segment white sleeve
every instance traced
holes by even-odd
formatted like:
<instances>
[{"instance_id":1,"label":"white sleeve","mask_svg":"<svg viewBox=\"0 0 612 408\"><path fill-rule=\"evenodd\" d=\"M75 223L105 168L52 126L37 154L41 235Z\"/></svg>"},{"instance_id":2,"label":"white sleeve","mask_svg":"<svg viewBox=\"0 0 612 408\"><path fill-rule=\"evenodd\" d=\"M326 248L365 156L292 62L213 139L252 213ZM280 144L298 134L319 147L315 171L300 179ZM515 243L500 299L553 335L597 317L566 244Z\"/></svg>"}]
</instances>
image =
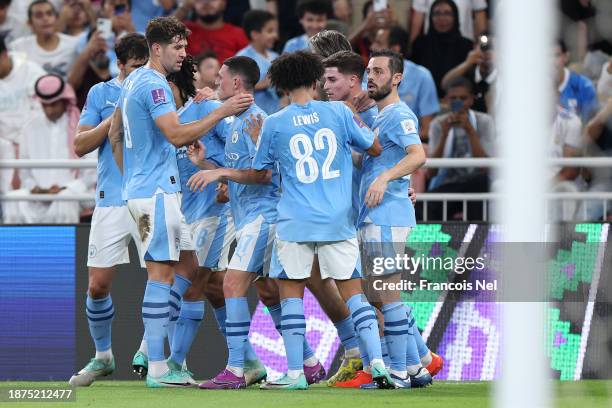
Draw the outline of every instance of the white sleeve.
<instances>
[{"instance_id":1,"label":"white sleeve","mask_svg":"<svg viewBox=\"0 0 612 408\"><path fill-rule=\"evenodd\" d=\"M471 0L471 7L472 11L477 11L486 10L487 6L487 4L486 0Z\"/></svg>"},{"instance_id":2,"label":"white sleeve","mask_svg":"<svg viewBox=\"0 0 612 408\"><path fill-rule=\"evenodd\" d=\"M412 7L414 10L425 14L428 14L430 7L430 2L427 0L413 0Z\"/></svg>"},{"instance_id":3,"label":"white sleeve","mask_svg":"<svg viewBox=\"0 0 612 408\"><path fill-rule=\"evenodd\" d=\"M562 140L564 145L579 149L583 147L582 134L582 122L577 116L573 115L570 117L565 119L564 122Z\"/></svg>"}]
</instances>

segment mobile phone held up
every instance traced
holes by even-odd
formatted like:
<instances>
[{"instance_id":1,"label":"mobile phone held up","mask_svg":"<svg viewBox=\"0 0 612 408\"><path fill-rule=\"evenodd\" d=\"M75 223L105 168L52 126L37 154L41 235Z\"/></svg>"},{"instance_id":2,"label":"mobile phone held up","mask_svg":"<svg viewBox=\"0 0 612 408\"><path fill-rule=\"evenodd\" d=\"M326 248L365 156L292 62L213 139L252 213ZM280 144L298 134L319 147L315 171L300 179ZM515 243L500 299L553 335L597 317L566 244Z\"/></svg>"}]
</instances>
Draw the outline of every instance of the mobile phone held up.
<instances>
[{"instance_id":1,"label":"mobile phone held up","mask_svg":"<svg viewBox=\"0 0 612 408\"><path fill-rule=\"evenodd\" d=\"M104 18L98 18L97 21L97 29L101 34L101 35L105 40L109 40L112 36L112 23L110 19Z\"/></svg>"},{"instance_id":2,"label":"mobile phone held up","mask_svg":"<svg viewBox=\"0 0 612 408\"><path fill-rule=\"evenodd\" d=\"M388 1L386 0L374 0L373 3L373 11L376 12L382 11L388 8Z\"/></svg>"}]
</instances>

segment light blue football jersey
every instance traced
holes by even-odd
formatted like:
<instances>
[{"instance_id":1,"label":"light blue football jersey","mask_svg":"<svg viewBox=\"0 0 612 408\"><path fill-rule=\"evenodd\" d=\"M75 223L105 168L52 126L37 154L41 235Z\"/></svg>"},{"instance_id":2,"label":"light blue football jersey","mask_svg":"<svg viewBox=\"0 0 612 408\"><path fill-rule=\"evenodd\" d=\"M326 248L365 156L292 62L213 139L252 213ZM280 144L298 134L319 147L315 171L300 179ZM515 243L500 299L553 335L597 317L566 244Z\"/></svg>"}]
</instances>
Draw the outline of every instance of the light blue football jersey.
<instances>
[{"instance_id":1,"label":"light blue football jersey","mask_svg":"<svg viewBox=\"0 0 612 408\"><path fill-rule=\"evenodd\" d=\"M308 35L304 34L299 36L289 39L286 43L281 53L289 53L304 50L309 50L309 40Z\"/></svg>"},{"instance_id":2,"label":"light blue football jersey","mask_svg":"<svg viewBox=\"0 0 612 408\"><path fill-rule=\"evenodd\" d=\"M189 178L199 170L191 161L187 155L187 147L176 148L176 157L181 183L182 198L181 203L181 210L188 224L207 217L218 216L226 210L227 204L216 203L216 182L209 185L201 192L192 192L187 185ZM225 132L232 120L227 118L222 120L206 134L202 136L200 140L206 147L206 158L219 166L223 166L224 158ZM181 123L188 123L196 121L206 116L219 107L221 102L209 100L195 104L191 98L177 111Z\"/></svg>"},{"instance_id":3,"label":"light blue football jersey","mask_svg":"<svg viewBox=\"0 0 612 408\"><path fill-rule=\"evenodd\" d=\"M280 179L276 166L273 167L271 184L255 184L247 185L228 181L231 210L236 230L239 230L254 220L261 214L268 223L277 223L277 207L280 196L279 190ZM226 133L225 154L225 164L226 168L243 169L251 168L256 151L256 147L246 129L248 125L247 121L251 115L261 115L264 119L267 115L256 104L252 104L246 111L235 117L234 121L230 127L230 131Z\"/></svg>"},{"instance_id":4,"label":"light blue football jersey","mask_svg":"<svg viewBox=\"0 0 612 408\"><path fill-rule=\"evenodd\" d=\"M351 187L353 168L351 154L352 149L367 150L373 143L374 137L372 131L342 102L311 101L304 105L293 104L265 119L253 165L254 169L273 169L277 164L281 175L281 196L278 206L277 236L284 241L305 242L339 241L356 237L352 210Z\"/></svg>"},{"instance_id":5,"label":"light blue football jersey","mask_svg":"<svg viewBox=\"0 0 612 408\"><path fill-rule=\"evenodd\" d=\"M273 60L277 58L278 54L271 50L267 50L268 58L265 57L259 53L250 45L236 53L238 54L236 55L249 57L257 63L260 71L260 82L265 78ZM269 114L275 113L279 108L279 98L274 87L267 87L269 88L254 93L255 104L266 113Z\"/></svg>"},{"instance_id":6,"label":"light blue football jersey","mask_svg":"<svg viewBox=\"0 0 612 408\"><path fill-rule=\"evenodd\" d=\"M150 198L159 192L170 193L179 192L181 188L176 159L176 149L166 138L155 123L155 119L168 113L176 111L173 95L166 78L160 73L147 67L141 67L130 74L124 82L119 101L122 114L124 131L124 156L123 199Z\"/></svg>"},{"instance_id":7,"label":"light blue football jersey","mask_svg":"<svg viewBox=\"0 0 612 408\"><path fill-rule=\"evenodd\" d=\"M405 103L399 102L388 106L379 112L373 125L374 134L378 136L381 145L383 149L381 155L376 157L365 154L362 163L362 177L360 191L360 206L359 225L368 222L383 226L415 226L416 222L414 208L408 197L408 191L410 184L409 177L405 177L389 182L381 204L371 209L365 205L365 195L369 187L376 177L386 170L396 165L400 160L406 156L405 150L408 145L421 144L418 132L418 120L415 115Z\"/></svg>"},{"instance_id":8,"label":"light blue football jersey","mask_svg":"<svg viewBox=\"0 0 612 408\"><path fill-rule=\"evenodd\" d=\"M107 137L98 149L97 179L96 194L96 206L100 207L117 206L126 205L121 195L122 176L114 160L112 152L112 148ZM114 113L115 107L121 91L121 85L117 79L112 79L106 82L99 83L93 86L88 93L86 102L80 116L79 125L91 126L95 127Z\"/></svg>"},{"instance_id":9,"label":"light blue football jersey","mask_svg":"<svg viewBox=\"0 0 612 408\"><path fill-rule=\"evenodd\" d=\"M421 117L438 113L440 109L435 83L429 69L405 59L403 69L403 78L398 87L398 93L402 101L414 112L417 117ZM367 91L367 73L365 73L363 79L362 88Z\"/></svg>"},{"instance_id":10,"label":"light blue football jersey","mask_svg":"<svg viewBox=\"0 0 612 408\"><path fill-rule=\"evenodd\" d=\"M361 180L361 168L353 167L352 188L352 205L354 221L356 227L358 224L359 214L361 206L360 201L360 197L359 193ZM359 115L363 121L368 127L372 128L375 119L378 113L378 109L376 105L375 105L363 112L360 112ZM364 153L362 151L358 153Z\"/></svg>"}]
</instances>

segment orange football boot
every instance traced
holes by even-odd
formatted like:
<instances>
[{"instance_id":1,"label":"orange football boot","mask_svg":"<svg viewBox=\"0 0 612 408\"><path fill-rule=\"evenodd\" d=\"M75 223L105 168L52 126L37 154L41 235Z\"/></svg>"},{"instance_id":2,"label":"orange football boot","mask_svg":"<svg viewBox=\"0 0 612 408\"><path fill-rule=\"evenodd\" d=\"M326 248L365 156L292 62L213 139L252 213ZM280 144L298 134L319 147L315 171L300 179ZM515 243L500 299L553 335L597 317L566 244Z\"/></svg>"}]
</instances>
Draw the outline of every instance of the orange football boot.
<instances>
[{"instance_id":1,"label":"orange football boot","mask_svg":"<svg viewBox=\"0 0 612 408\"><path fill-rule=\"evenodd\" d=\"M429 372L431 375L433 377L439 373L442 369L444 364L444 360L438 355L433 352L431 352L432 360L432 362L426 367Z\"/></svg>"},{"instance_id":2,"label":"orange football boot","mask_svg":"<svg viewBox=\"0 0 612 408\"><path fill-rule=\"evenodd\" d=\"M371 373L367 373L362 370L358 370L353 378L346 381L340 382L335 383L334 387L345 388L360 388L360 386L364 384L368 384L373 382L373 378Z\"/></svg>"}]
</instances>

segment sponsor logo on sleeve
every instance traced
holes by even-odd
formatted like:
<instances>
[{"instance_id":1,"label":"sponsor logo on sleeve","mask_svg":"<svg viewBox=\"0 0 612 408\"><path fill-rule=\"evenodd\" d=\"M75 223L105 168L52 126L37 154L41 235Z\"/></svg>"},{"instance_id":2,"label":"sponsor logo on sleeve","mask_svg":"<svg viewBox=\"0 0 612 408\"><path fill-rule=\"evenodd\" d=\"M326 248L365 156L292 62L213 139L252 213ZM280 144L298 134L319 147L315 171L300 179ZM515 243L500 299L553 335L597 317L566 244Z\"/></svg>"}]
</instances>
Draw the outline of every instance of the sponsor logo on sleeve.
<instances>
[{"instance_id":1,"label":"sponsor logo on sleeve","mask_svg":"<svg viewBox=\"0 0 612 408\"><path fill-rule=\"evenodd\" d=\"M403 130L405 134L412 134L417 133L416 124L414 120L411 119L401 120L401 125Z\"/></svg>"},{"instance_id":2,"label":"sponsor logo on sleeve","mask_svg":"<svg viewBox=\"0 0 612 408\"><path fill-rule=\"evenodd\" d=\"M163 88L159 88L151 91L152 98L154 104L165 103L166 101L165 92Z\"/></svg>"}]
</instances>

